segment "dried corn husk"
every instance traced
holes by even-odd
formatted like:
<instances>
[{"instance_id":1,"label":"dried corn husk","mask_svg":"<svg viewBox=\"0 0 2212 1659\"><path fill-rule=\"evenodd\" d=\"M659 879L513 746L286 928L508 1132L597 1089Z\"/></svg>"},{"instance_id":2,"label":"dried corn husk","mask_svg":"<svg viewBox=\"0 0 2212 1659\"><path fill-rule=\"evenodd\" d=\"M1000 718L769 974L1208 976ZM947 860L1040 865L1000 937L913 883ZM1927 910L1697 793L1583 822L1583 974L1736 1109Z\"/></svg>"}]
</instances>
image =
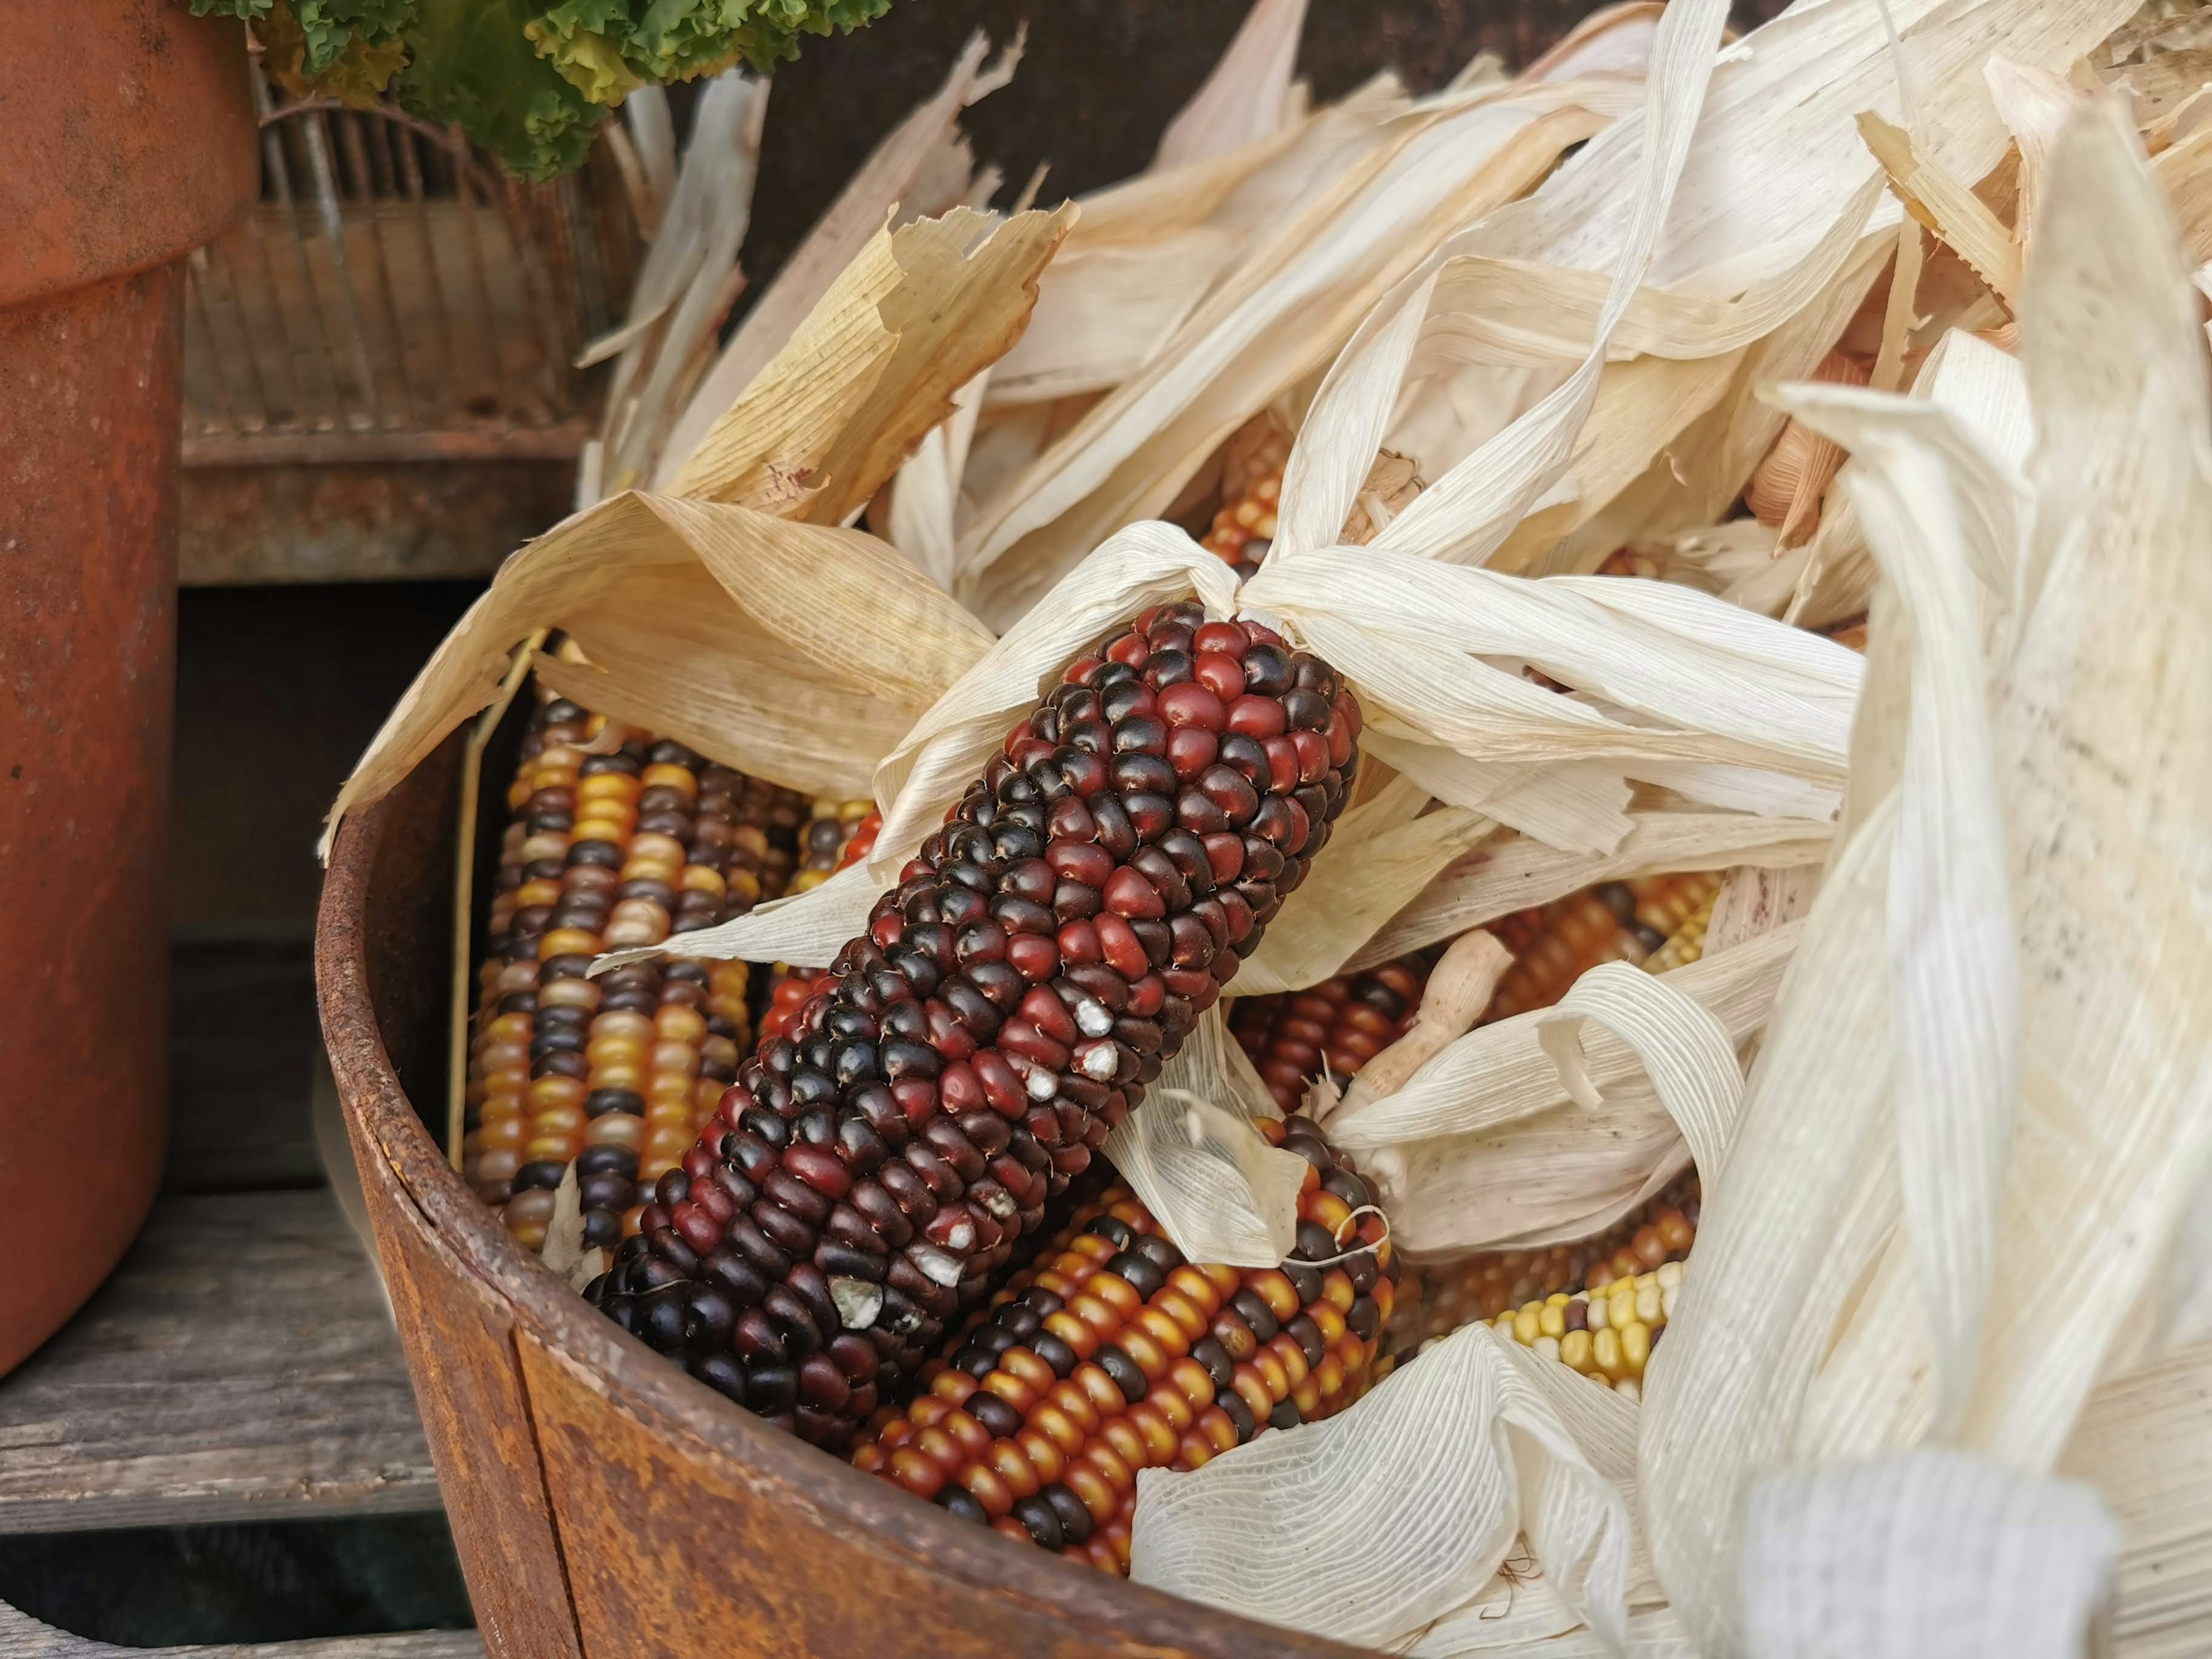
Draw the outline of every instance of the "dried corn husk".
<instances>
[{"instance_id":1,"label":"dried corn husk","mask_svg":"<svg viewBox=\"0 0 2212 1659\"><path fill-rule=\"evenodd\" d=\"M623 327L593 342L578 359L579 368L616 356L595 452L580 472L578 507L645 480L690 394L728 311L744 286L738 255L747 232L769 96L768 82L733 70L709 82L699 99L681 167L659 200L659 219L633 289L629 313Z\"/></svg>"},{"instance_id":2,"label":"dried corn husk","mask_svg":"<svg viewBox=\"0 0 2212 1659\"><path fill-rule=\"evenodd\" d=\"M1257 0L1220 62L1200 88L1169 124L1158 147L1152 170L1156 173L1208 160L1271 138L1282 129L1307 8L1306 0Z\"/></svg>"},{"instance_id":3,"label":"dried corn husk","mask_svg":"<svg viewBox=\"0 0 2212 1659\"><path fill-rule=\"evenodd\" d=\"M1260 408L1322 365L1370 304L1413 264L1430 241L1527 189L1567 147L1595 132L1620 99L1622 83L1589 82L1575 88L1508 87L1447 94L1375 126L1361 120L1348 143L1330 145L1333 160L1303 209L1256 245L1134 377L1115 390L990 505L965 538L961 592L986 619L999 623L1026 609L1065 570L1122 523L1165 510L1221 441Z\"/></svg>"},{"instance_id":4,"label":"dried corn husk","mask_svg":"<svg viewBox=\"0 0 2212 1659\"><path fill-rule=\"evenodd\" d=\"M1627 1499L1590 1450L1601 1426L1614 1431L1616 1460L1625 1463L1626 1404L1480 1324L1462 1331L1384 1381L1359 1408L1289 1433L1268 1434L1188 1475L1153 1468L1140 1472L1130 1574L1136 1581L1216 1606L1369 1645L1394 1645L1481 1590L1525 1532L1538 1559L1552 1565L1547 1582L1573 1617L1616 1643L1626 1635L1632 1526ZM1311 1523L1291 1530L1279 1524L1286 1510Z\"/></svg>"},{"instance_id":5,"label":"dried corn husk","mask_svg":"<svg viewBox=\"0 0 2212 1659\"><path fill-rule=\"evenodd\" d=\"M1879 9L1798 8L1759 31L1718 69L1719 96L1700 130L1681 185L1683 207L1652 253L1648 281L1674 303L1665 343L1674 369L1631 361L1599 374L1589 334L1542 326L1548 289L1528 283L1534 324L1510 343L1497 340L1485 307L1468 306L1450 325L1484 340L1488 369L1453 380L1453 395L1480 409L1486 383L1500 399L1469 424L1459 480L1441 479L1399 532L1468 560L1511 556L1503 568L1549 569L1595 562L1610 547L1560 541L1644 473L1662 447L1723 393L1706 358L1744 345L1806 304L1805 287L1869 277L1868 237L1883 242L1894 209L1856 194L1877 180L1851 123L1857 111L1895 98L1884 15ZM2120 6L1991 4L1957 17L1922 6L1889 7L1911 63L1920 120L1915 137L1958 177L1979 178L2000 156L2006 137L1980 83L1980 66L1993 38L2021 61L2063 67L2112 25ZM1643 121L1632 115L1595 140L1532 197L1438 251L1431 266L1462 259L1473 292L1508 283L1529 264L1590 310L1559 308L1560 317L1592 316L1602 283L1594 269L1613 256L1646 191L1633 168ZM1461 495L1487 505L1448 538L1432 537L1419 515L1455 510ZM1548 515L1514 526L1537 491L1557 485L1561 495ZM1526 358L1540 350L1572 380L1527 380ZM1387 305L1337 366L1338 375L1384 330ZM1435 428L1415 395L1391 428ZM1753 448L1710 511L1725 505L1765 446ZM1437 477L1437 456L1391 436ZM1604 379L1638 386L1638 395L1604 395ZM1833 343L1815 339L1799 373ZM1733 303L1686 310L1682 302L1725 298Z\"/></svg>"},{"instance_id":6,"label":"dried corn husk","mask_svg":"<svg viewBox=\"0 0 2212 1659\"><path fill-rule=\"evenodd\" d=\"M564 628L590 663L550 666L546 676L612 714L677 736L731 763L813 793L855 793L884 746L990 643L987 632L910 562L881 543L835 524L879 485L945 412L951 393L1003 349L1026 315L1035 278L1066 229L1066 214L1023 214L993 230L987 216L963 210L878 234L748 392L717 424L676 497L623 494L572 518L511 558L393 710L331 810L331 831L351 805L380 796L497 690L514 643L538 629Z\"/></svg>"},{"instance_id":7,"label":"dried corn husk","mask_svg":"<svg viewBox=\"0 0 2212 1659\"><path fill-rule=\"evenodd\" d=\"M1268 1268L1285 1260L1295 1244L1297 1198L1310 1168L1297 1153L1271 1146L1253 1126L1256 1117L1278 1115L1271 1097L1239 1045L1228 1036L1219 1006L1209 1009L1146 1093L1146 1103L1112 1132L1103 1151L1188 1259Z\"/></svg>"},{"instance_id":8,"label":"dried corn husk","mask_svg":"<svg viewBox=\"0 0 2212 1659\"><path fill-rule=\"evenodd\" d=\"M1655 1562L1705 1650L1741 1646L1728 1516L1754 1469L1908 1446L1948 1422L1957 1443L2032 1472L2050 1468L2065 1446L2212 1159L2212 968L2200 836L2212 809L2200 761L2212 699L2201 641L2212 598L2194 538L2203 519L2211 429L2194 307L2173 260L2174 231L2128 131L2104 106L2073 116L2051 159L2044 216L2024 278L2021 348L2043 441L2032 459L2033 532L1993 457L1947 410L1875 407L1838 392L1799 394L1799 412L1847 440L1864 472L1852 494L1877 551L1892 568L1971 569L1999 624L1937 616L1909 585L1897 615L1876 617L1877 684L1896 689L1907 641L1918 664L1911 696L1870 698L1850 835L1808 923L1807 942L1765 1048L1725 1180L1701 1217L1698 1264L1648 1388L1642 1462ZM1915 913L1877 920L1900 879L1898 854L1977 780L1915 765L1926 696L1987 706L1990 749L1980 769L2008 856L2008 939L1972 945L1908 1007L1900 980L1947 937ZM1960 1127L1999 1172L1996 1187L1915 1188L1899 1145L1911 1094L1990 992L2013 1000L1943 1064L1981 1109ZM1817 1288L1783 1332L1735 1297L1797 1270L1802 1239L1827 1235ZM1970 672L1942 686L1927 659L1946 653ZM1965 1230L1992 1248L1925 1253ZM2016 981L1988 960L1997 949L2020 954ZM1945 1314L1987 1298L1984 1326Z\"/></svg>"},{"instance_id":9,"label":"dried corn husk","mask_svg":"<svg viewBox=\"0 0 2212 1659\"><path fill-rule=\"evenodd\" d=\"M939 91L885 137L789 260L708 370L659 452L651 486L679 493L677 472L821 304L834 282L854 263L897 209L907 220L944 214L969 198L973 182L973 159L957 124L962 111L1009 82L1020 59L1020 39L988 65L988 43L981 32L971 37Z\"/></svg>"}]
</instances>

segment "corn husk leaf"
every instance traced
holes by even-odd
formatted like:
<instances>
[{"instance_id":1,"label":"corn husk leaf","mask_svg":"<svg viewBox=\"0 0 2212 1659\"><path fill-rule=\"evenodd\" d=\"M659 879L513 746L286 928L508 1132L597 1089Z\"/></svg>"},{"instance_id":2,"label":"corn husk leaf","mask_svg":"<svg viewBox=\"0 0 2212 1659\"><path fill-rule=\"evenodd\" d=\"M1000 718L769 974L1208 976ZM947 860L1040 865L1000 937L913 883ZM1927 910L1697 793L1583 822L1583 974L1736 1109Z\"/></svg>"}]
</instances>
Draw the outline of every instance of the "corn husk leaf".
<instances>
[{"instance_id":1,"label":"corn husk leaf","mask_svg":"<svg viewBox=\"0 0 2212 1659\"><path fill-rule=\"evenodd\" d=\"M2091 1396L2057 1462L2058 1474L2094 1485L2121 1525L2122 1544L2116 1571L2111 1632L2114 1651L2130 1659L2176 1659L2203 1650L2212 1623L2212 1393L2204 1385L2212 1344L2200 1338L2106 1382Z\"/></svg>"},{"instance_id":2,"label":"corn husk leaf","mask_svg":"<svg viewBox=\"0 0 2212 1659\"><path fill-rule=\"evenodd\" d=\"M1443 1342L1340 1415L1292 1431L1265 1435L1188 1474L1150 1468L1139 1474L1131 1562L1133 1580L1200 1601L1354 1644L1395 1646L1482 1589L1524 1531L1553 1589L1580 1620L1616 1640L1625 1635L1632 1528L1627 1499L1584 1450L1591 1425L1628 1409L1556 1364L1476 1324Z\"/></svg>"},{"instance_id":3,"label":"corn husk leaf","mask_svg":"<svg viewBox=\"0 0 2212 1659\"><path fill-rule=\"evenodd\" d=\"M324 847L347 809L386 792L498 690L515 642L535 630L560 628L586 646L591 665L553 668L594 707L665 732L720 758L811 793L858 793L883 750L989 645L988 633L910 562L872 538L818 521L850 497L866 500L943 415L950 392L986 366L1026 313L1030 287L1065 228L1060 215L1023 214L977 242L988 221L967 210L882 233L762 376L788 395L748 395L718 428L714 458L693 478L715 501L625 493L577 514L512 556L395 707L334 805Z\"/></svg>"},{"instance_id":4,"label":"corn husk leaf","mask_svg":"<svg viewBox=\"0 0 2212 1659\"><path fill-rule=\"evenodd\" d=\"M1289 1255L1296 1242L1297 1200L1310 1165L1297 1153L1270 1146L1254 1126L1256 1118L1278 1115L1269 1095L1239 1046L1228 1036L1218 1005L1206 1011L1137 1108L1110 1133L1102 1151L1187 1259L1255 1267L1273 1267Z\"/></svg>"},{"instance_id":5,"label":"corn husk leaf","mask_svg":"<svg viewBox=\"0 0 2212 1659\"><path fill-rule=\"evenodd\" d=\"M1832 822L1678 811L1638 811L1629 813L1632 828L1615 850L1598 855L1562 851L1527 836L1496 836L1446 867L1414 900L1389 919L1346 964L1350 970L1372 966L1525 908L1543 905L1600 882L1738 864L1781 870L1817 866L1827 857L1834 833Z\"/></svg>"},{"instance_id":6,"label":"corn husk leaf","mask_svg":"<svg viewBox=\"0 0 2212 1659\"><path fill-rule=\"evenodd\" d=\"M2112 1516L2090 1487L2031 1475L1960 1453L1922 1449L1872 1461L1777 1473L1753 1487L1744 1531L1748 1650L1762 1656L1911 1653L1942 1659L1999 1654L2027 1659L2068 1659L2089 1650L2090 1629L2106 1595L2118 1540Z\"/></svg>"},{"instance_id":7,"label":"corn husk leaf","mask_svg":"<svg viewBox=\"0 0 2212 1659\"><path fill-rule=\"evenodd\" d=\"M1642 1468L1655 1563L1703 1649L1740 1650L1730 1516L1754 1470L1905 1447L1950 1422L1957 1443L2033 1474L2058 1458L2202 1182L2212 1147L2212 967L2201 830L2212 811L2201 762L2212 698L2201 641L2212 602L2200 548L2212 437L2195 308L2174 259L2175 230L2129 131L2108 106L2074 116L2050 158L2045 204L2024 278L2021 346L2039 425L2032 536L1993 457L1947 411L1899 409L1886 433L1858 430L1859 511L1887 568L1909 570L1893 612L1879 612L1846 842L1808 921L1806 943L1765 1042L1724 1182L1701 1217L1698 1261L1647 1387ZM1946 807L1992 783L2003 849L2017 979L1984 963L1921 983L1923 1008L1903 1007L1900 971L1945 948L1946 930L1896 907L1900 849L1925 859ZM1917 1194L1900 1151L1913 1085L1948 1073L1981 1101L1966 1174L1994 1145L2001 1183ZM1986 705L1990 744L1981 781L1914 765L1925 696ZM1991 626L1927 605L1930 568L1980 579ZM1947 1213L1991 1215L1992 1249L1946 1255ZM1809 1287L1784 1320L1743 1298L1778 1278ZM1799 393L1836 430L1850 397ZM2018 999L2011 1022L1975 1012L1990 990ZM1979 1330L1946 1312L1984 1298L1991 1313ZM1939 1045L1979 1033L1939 1061Z\"/></svg>"},{"instance_id":8,"label":"corn husk leaf","mask_svg":"<svg viewBox=\"0 0 2212 1659\"><path fill-rule=\"evenodd\" d=\"M1330 1125L1331 1139L1380 1183L1396 1240L1407 1249L1429 1255L1585 1236L1679 1170L1686 1155L1678 1127L1629 1044L1602 1029L1583 1033L1583 1075L1601 1103L1596 1111L1577 1105L1540 1039L1539 1011L1482 1025L1446 1048L1401 1087L1380 1098L1361 1098L1358 1082ZM1721 955L1670 970L1662 981L1712 1014L1736 1049L1765 1025L1802 927L1787 924Z\"/></svg>"},{"instance_id":9,"label":"corn husk leaf","mask_svg":"<svg viewBox=\"0 0 2212 1659\"><path fill-rule=\"evenodd\" d=\"M939 92L885 136L790 259L702 377L659 457L653 485L684 494L675 481L688 459L793 336L902 204L914 218L943 214L966 198L973 162L957 126L960 112L1009 82L1020 58L1019 41L988 66L988 43L980 32L970 38ZM941 179L923 200L921 187Z\"/></svg>"},{"instance_id":10,"label":"corn husk leaf","mask_svg":"<svg viewBox=\"0 0 2212 1659\"><path fill-rule=\"evenodd\" d=\"M645 480L691 391L691 382L742 285L738 252L748 230L769 96L769 82L734 71L714 77L700 97L684 157L632 291L629 317L622 329L593 343L579 359L579 368L611 355L617 358L608 383L599 434L601 450L589 495L578 507Z\"/></svg>"},{"instance_id":11,"label":"corn husk leaf","mask_svg":"<svg viewBox=\"0 0 2212 1659\"><path fill-rule=\"evenodd\" d=\"M1064 570L1119 525L1165 510L1218 443L1252 414L1322 364L1370 304L1415 262L1426 241L1524 191L1571 144L1593 133L1605 118L1585 106L1606 101L1583 88L1506 88L1457 96L1364 131L1302 211L1255 246L1135 377L1118 387L994 502L967 536L961 592L988 621L1018 616Z\"/></svg>"},{"instance_id":12,"label":"corn husk leaf","mask_svg":"<svg viewBox=\"0 0 2212 1659\"><path fill-rule=\"evenodd\" d=\"M1796 9L1754 33L1718 67L1715 102L1699 128L1679 188L1681 203L1638 280L1681 298L1730 298L1790 276L1864 275L1863 264L1832 264L1827 237L1844 237L1856 261L1870 257L1859 240L1893 223L1894 204L1857 215L1858 196L1876 176L1852 124L1861 109L1896 107L1886 16L1893 19L1912 65L1920 144L1957 178L1981 178L2002 155L2007 137L1980 84L1980 67L1996 38L2020 61L2063 68L2107 29L2122 6L1994 3L1955 15L1926 6ZM1502 568L1550 568L1546 550L1638 479L1674 437L1721 394L1694 384L1704 370L1686 362L1678 374L1632 361L1601 373L1580 348L1557 365L1568 381L1506 378L1494 363L1487 384L1497 398L1470 427L1474 441L1453 446L1467 456L1394 531L1453 557L1507 561ZM1632 114L1595 140L1525 203L1498 214L1436 256L1568 269L1588 292L1592 273L1615 259L1650 191L1635 167L1644 122ZM1399 411L1393 429L1449 430L1453 422L1428 418L1417 396ZM1652 396L1606 396L1601 379L1640 378ZM1724 333L1702 343L1688 337L1671 348L1686 356L1739 344ZM1437 383L1480 409L1486 401L1462 380ZM1518 520L1549 489L1559 497L1549 515ZM1419 514L1450 514L1456 521L1446 537ZM1563 550L1568 568L1589 549L1574 544ZM1833 337L1812 344L1815 360Z\"/></svg>"},{"instance_id":13,"label":"corn husk leaf","mask_svg":"<svg viewBox=\"0 0 2212 1659\"><path fill-rule=\"evenodd\" d=\"M1208 160L1273 137L1282 127L1307 9L1306 0L1256 0L1227 51L1196 94L1171 119L1164 132L1152 165L1155 173Z\"/></svg>"},{"instance_id":14,"label":"corn husk leaf","mask_svg":"<svg viewBox=\"0 0 2212 1659\"><path fill-rule=\"evenodd\" d=\"M953 395L1018 338L1036 298L1036 279L1074 220L1074 209L1022 214L994 229L993 216L964 208L873 237L832 283L816 316L873 311L881 319L875 333L839 337L830 349L854 354L848 361L824 362L809 330L775 355L674 473L672 494L714 501L792 502L787 516L838 525L862 507L927 434L951 414ZM857 404L849 387L867 387Z\"/></svg>"},{"instance_id":15,"label":"corn husk leaf","mask_svg":"<svg viewBox=\"0 0 2212 1659\"><path fill-rule=\"evenodd\" d=\"M1364 945L1378 918L1387 917L1425 888L1438 872L1494 830L1492 823L1463 808L1447 806L1424 813L1428 792L1402 776L1391 781L1378 795L1344 812L1304 883L1290 896L1255 952L1243 963L1230 988L1238 995L1300 989L1332 976Z\"/></svg>"}]
</instances>

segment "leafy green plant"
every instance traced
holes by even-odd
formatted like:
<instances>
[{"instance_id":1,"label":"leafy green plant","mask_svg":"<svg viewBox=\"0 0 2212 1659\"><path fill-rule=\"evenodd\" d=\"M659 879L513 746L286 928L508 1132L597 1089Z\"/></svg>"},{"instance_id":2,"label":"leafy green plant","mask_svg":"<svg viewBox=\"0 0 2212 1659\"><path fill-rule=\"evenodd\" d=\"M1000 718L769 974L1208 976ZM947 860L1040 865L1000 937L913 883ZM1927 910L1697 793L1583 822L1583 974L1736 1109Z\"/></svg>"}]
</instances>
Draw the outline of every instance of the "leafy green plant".
<instances>
[{"instance_id":1,"label":"leafy green plant","mask_svg":"<svg viewBox=\"0 0 2212 1659\"><path fill-rule=\"evenodd\" d=\"M191 0L194 14L240 17L255 25L271 76L295 94L329 94L358 105L388 93L411 113L443 124L458 122L471 141L493 151L510 171L533 179L552 178L582 163L599 122L631 90L718 71L741 63L763 71L798 55L801 37L849 31L882 15L890 0L566 0L548 8L541 0Z\"/></svg>"}]
</instances>

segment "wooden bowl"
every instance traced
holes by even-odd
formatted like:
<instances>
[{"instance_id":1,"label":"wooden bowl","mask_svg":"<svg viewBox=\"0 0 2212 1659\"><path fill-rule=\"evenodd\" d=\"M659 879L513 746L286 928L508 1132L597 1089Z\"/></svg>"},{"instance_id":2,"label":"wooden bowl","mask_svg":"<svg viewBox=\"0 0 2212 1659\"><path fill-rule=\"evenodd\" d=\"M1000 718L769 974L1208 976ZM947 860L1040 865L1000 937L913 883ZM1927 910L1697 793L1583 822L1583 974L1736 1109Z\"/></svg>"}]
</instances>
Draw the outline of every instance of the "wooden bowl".
<instances>
[{"instance_id":1,"label":"wooden bowl","mask_svg":"<svg viewBox=\"0 0 2212 1659\"><path fill-rule=\"evenodd\" d=\"M1346 1659L1356 1650L1218 1613L1100 1575L963 1521L769 1427L617 1329L517 1244L442 1157L410 1095L442 1112L452 944L452 850L458 822L456 738L386 799L350 817L337 840L322 896L316 960L321 1019L388 1289L486 1650L514 1659L641 1655L989 1657Z\"/></svg>"}]
</instances>

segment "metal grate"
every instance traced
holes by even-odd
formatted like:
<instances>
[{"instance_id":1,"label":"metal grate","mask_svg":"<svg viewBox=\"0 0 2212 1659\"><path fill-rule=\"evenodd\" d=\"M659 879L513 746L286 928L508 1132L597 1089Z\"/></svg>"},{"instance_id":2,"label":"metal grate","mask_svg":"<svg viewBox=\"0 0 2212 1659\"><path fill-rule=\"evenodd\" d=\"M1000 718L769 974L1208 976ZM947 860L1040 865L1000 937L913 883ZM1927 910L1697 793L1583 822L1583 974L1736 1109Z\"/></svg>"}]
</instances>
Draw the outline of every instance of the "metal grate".
<instances>
[{"instance_id":1,"label":"metal grate","mask_svg":"<svg viewBox=\"0 0 2212 1659\"><path fill-rule=\"evenodd\" d=\"M591 376L570 367L582 343L606 331L624 298L638 258L639 234L617 168L605 159L551 185L516 182L460 137L386 106L360 111L323 99L283 103L259 74L263 191L254 214L191 258L185 326L184 446L188 465L573 457L588 434Z\"/></svg>"}]
</instances>

